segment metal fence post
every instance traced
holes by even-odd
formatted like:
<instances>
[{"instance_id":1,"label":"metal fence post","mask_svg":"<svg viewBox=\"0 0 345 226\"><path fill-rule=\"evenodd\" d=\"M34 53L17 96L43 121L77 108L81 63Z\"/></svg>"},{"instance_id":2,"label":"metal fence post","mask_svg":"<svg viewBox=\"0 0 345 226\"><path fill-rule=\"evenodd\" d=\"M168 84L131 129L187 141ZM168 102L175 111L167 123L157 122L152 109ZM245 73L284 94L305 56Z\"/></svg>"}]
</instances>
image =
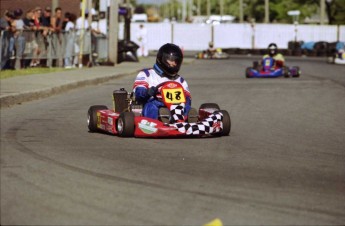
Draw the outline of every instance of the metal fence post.
<instances>
[{"instance_id":1,"label":"metal fence post","mask_svg":"<svg viewBox=\"0 0 345 226\"><path fill-rule=\"evenodd\" d=\"M215 25L211 24L211 42L214 43L214 26Z\"/></svg>"},{"instance_id":2,"label":"metal fence post","mask_svg":"<svg viewBox=\"0 0 345 226\"><path fill-rule=\"evenodd\" d=\"M2 70L2 63L3 65L2 58L3 52L2 48L3 44L3 31L0 31L0 70Z\"/></svg>"},{"instance_id":3,"label":"metal fence post","mask_svg":"<svg viewBox=\"0 0 345 226\"><path fill-rule=\"evenodd\" d=\"M48 47L47 52L48 50L47 59L47 67L51 68L52 66L52 49L53 51L52 46L52 35L50 33L47 35L48 41Z\"/></svg>"},{"instance_id":4,"label":"metal fence post","mask_svg":"<svg viewBox=\"0 0 345 226\"><path fill-rule=\"evenodd\" d=\"M174 23L171 23L171 43L174 43Z\"/></svg>"}]
</instances>

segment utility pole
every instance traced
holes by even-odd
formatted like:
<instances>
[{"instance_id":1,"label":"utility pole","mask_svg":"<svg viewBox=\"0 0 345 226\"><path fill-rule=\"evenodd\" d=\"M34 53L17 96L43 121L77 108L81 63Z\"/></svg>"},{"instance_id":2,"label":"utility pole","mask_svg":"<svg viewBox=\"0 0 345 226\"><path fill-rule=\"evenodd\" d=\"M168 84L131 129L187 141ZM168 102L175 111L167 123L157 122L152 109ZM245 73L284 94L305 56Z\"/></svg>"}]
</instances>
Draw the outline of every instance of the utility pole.
<instances>
[{"instance_id":1,"label":"utility pole","mask_svg":"<svg viewBox=\"0 0 345 226\"><path fill-rule=\"evenodd\" d=\"M187 5L186 0L182 0L182 22L185 22L186 20L187 9Z\"/></svg>"},{"instance_id":2,"label":"utility pole","mask_svg":"<svg viewBox=\"0 0 345 226\"><path fill-rule=\"evenodd\" d=\"M188 20L191 21L193 16L193 9L194 5L193 4L193 0L189 0L189 13Z\"/></svg>"},{"instance_id":3,"label":"utility pole","mask_svg":"<svg viewBox=\"0 0 345 226\"><path fill-rule=\"evenodd\" d=\"M83 66L82 60L83 60L84 43L85 27L85 17L86 5L86 1L84 0L82 0L81 16L82 20L82 24L80 32L79 43L79 57L78 55L79 63L79 68L82 68Z\"/></svg>"},{"instance_id":4,"label":"utility pole","mask_svg":"<svg viewBox=\"0 0 345 226\"><path fill-rule=\"evenodd\" d=\"M320 25L324 25L325 21L325 0L320 0Z\"/></svg>"},{"instance_id":5,"label":"utility pole","mask_svg":"<svg viewBox=\"0 0 345 226\"><path fill-rule=\"evenodd\" d=\"M59 6L59 0L52 0L52 3L51 8L52 12L55 12L55 8Z\"/></svg>"},{"instance_id":6,"label":"utility pole","mask_svg":"<svg viewBox=\"0 0 345 226\"><path fill-rule=\"evenodd\" d=\"M243 0L239 0L239 18L240 16L239 20L240 18L240 23L243 23L243 18L244 20L243 15Z\"/></svg>"},{"instance_id":7,"label":"utility pole","mask_svg":"<svg viewBox=\"0 0 345 226\"><path fill-rule=\"evenodd\" d=\"M207 0L207 16L209 17L211 14L211 9L210 0Z\"/></svg>"},{"instance_id":8,"label":"utility pole","mask_svg":"<svg viewBox=\"0 0 345 226\"><path fill-rule=\"evenodd\" d=\"M224 0L220 0L220 15L223 16L224 14Z\"/></svg>"},{"instance_id":9,"label":"utility pole","mask_svg":"<svg viewBox=\"0 0 345 226\"><path fill-rule=\"evenodd\" d=\"M114 63L115 66L117 64L118 56L118 26L119 28L118 21L118 12L119 8L118 4L118 0L110 0L109 27L109 60Z\"/></svg>"},{"instance_id":10,"label":"utility pole","mask_svg":"<svg viewBox=\"0 0 345 226\"><path fill-rule=\"evenodd\" d=\"M91 26L92 18L92 14L91 9L93 8L92 4L92 0L88 0L87 3L88 18L87 18L89 26Z\"/></svg>"},{"instance_id":11,"label":"utility pole","mask_svg":"<svg viewBox=\"0 0 345 226\"><path fill-rule=\"evenodd\" d=\"M263 22L268 23L269 23L269 0L265 0L265 21Z\"/></svg>"}]
</instances>

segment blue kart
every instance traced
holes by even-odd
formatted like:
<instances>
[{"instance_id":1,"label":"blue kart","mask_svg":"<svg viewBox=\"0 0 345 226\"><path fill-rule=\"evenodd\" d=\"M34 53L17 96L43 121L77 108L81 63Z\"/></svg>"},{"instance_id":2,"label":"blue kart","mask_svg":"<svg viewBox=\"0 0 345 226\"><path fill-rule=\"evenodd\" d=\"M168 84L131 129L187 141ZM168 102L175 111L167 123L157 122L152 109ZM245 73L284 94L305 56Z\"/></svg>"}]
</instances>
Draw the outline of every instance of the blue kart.
<instances>
[{"instance_id":1,"label":"blue kart","mask_svg":"<svg viewBox=\"0 0 345 226\"><path fill-rule=\"evenodd\" d=\"M301 71L300 73L300 68L297 66L290 67L290 68L286 66L279 67L275 66L275 61L272 57L267 57L262 60L261 64L258 63L258 61L253 62L253 67L248 67L245 72L246 78L270 78L283 77L287 78L292 77L300 77Z\"/></svg>"}]
</instances>

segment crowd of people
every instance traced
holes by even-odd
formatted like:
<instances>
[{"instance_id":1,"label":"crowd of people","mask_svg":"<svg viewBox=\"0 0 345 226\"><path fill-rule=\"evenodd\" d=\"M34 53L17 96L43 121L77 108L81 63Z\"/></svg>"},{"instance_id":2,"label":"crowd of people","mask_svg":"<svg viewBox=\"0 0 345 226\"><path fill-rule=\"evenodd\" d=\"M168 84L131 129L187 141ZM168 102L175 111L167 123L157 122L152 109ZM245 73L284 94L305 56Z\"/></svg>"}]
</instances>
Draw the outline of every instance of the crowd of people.
<instances>
[{"instance_id":1,"label":"crowd of people","mask_svg":"<svg viewBox=\"0 0 345 226\"><path fill-rule=\"evenodd\" d=\"M98 21L94 21L89 26L88 19L89 13L85 12L85 24L83 25L81 16L78 18L76 14L68 12L63 13L62 7L56 7L53 12L50 7L41 8L36 6L34 9L30 9L25 12L19 8L12 11L6 11L0 20L1 38L1 69L9 69L42 66L48 66L48 58L52 61L53 66L62 66L69 68L76 66L81 63L79 57L79 52L83 47L83 52L90 53L95 50L94 48L95 37L98 35L106 33L106 29L99 27ZM82 48L80 45L80 40L81 30L86 31L83 35L86 36L90 33L89 38L83 42L90 42L91 46L84 44Z\"/></svg>"}]
</instances>

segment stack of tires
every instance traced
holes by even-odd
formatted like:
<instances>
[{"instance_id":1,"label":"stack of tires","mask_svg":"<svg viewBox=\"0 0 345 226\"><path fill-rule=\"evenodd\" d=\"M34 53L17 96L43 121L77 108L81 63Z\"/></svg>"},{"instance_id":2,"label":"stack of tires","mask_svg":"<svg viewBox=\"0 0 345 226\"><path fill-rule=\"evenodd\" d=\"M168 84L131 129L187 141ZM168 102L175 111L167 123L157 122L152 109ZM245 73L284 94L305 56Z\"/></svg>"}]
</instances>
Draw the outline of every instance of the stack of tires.
<instances>
[{"instance_id":1,"label":"stack of tires","mask_svg":"<svg viewBox=\"0 0 345 226\"><path fill-rule=\"evenodd\" d=\"M339 50L339 44L342 42L328 42L324 41L312 42L305 42L301 41L295 42L296 41L292 41L288 42L288 48L289 54L286 55L301 56L301 55L312 56L319 56L323 57L328 56L333 56L337 51L338 48Z\"/></svg>"},{"instance_id":2,"label":"stack of tires","mask_svg":"<svg viewBox=\"0 0 345 226\"><path fill-rule=\"evenodd\" d=\"M291 41L289 42L288 43L288 54L286 55L297 56L301 56L302 54L302 48L301 48L303 44L303 41Z\"/></svg>"}]
</instances>

